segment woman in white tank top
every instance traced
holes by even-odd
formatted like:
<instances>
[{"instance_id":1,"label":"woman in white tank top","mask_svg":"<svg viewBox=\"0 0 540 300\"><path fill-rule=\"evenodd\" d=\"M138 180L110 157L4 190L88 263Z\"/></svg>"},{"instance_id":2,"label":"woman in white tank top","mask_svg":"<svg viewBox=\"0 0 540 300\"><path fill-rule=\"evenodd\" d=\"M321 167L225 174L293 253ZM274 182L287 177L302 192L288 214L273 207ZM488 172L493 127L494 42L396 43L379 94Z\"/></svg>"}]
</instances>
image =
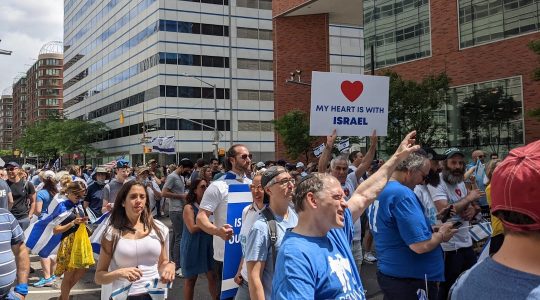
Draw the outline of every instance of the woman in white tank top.
<instances>
[{"instance_id":1,"label":"woman in white tank top","mask_svg":"<svg viewBox=\"0 0 540 300\"><path fill-rule=\"evenodd\" d=\"M119 192L114 204L110 219L110 224L102 238L100 255L95 275L95 283L100 284L112 284L112 292L123 290L128 294L128 299L151 300L146 285L155 278L159 278L162 283L169 283L174 280L175 264L168 259L168 228L160 222L152 218L149 207L148 194L146 188L139 182L133 180L125 183Z\"/></svg>"}]
</instances>

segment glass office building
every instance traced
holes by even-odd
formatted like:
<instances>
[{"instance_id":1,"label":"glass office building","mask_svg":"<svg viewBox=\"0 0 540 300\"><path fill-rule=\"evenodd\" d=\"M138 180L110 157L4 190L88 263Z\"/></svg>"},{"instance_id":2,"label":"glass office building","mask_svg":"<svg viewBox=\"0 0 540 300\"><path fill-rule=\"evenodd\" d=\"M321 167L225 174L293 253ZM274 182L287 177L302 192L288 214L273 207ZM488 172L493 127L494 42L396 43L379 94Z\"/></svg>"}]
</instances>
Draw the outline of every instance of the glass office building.
<instances>
[{"instance_id":1,"label":"glass office building","mask_svg":"<svg viewBox=\"0 0 540 300\"><path fill-rule=\"evenodd\" d=\"M134 162L142 162L142 147L143 126L150 131L146 137L174 136L177 156L195 158L202 155L209 159L214 149L214 96L217 100L217 127L219 131L219 147L227 149L232 142L246 144L257 160L274 159L275 143L272 122L274 116L272 30L272 3L268 0L139 0L77 1L65 1L64 40L65 51L64 68L64 108L68 118L78 118L103 122L111 129L96 145L107 153L103 160L129 154ZM340 48L334 51L337 57L347 57L345 62L339 61L340 67L352 65L360 68L361 54L357 47L354 54ZM353 39L360 40L360 29L354 29ZM343 39L349 41L351 33L345 33ZM118 121L121 112L124 116L123 125ZM175 161L171 154L164 162Z\"/></svg>"}]
</instances>

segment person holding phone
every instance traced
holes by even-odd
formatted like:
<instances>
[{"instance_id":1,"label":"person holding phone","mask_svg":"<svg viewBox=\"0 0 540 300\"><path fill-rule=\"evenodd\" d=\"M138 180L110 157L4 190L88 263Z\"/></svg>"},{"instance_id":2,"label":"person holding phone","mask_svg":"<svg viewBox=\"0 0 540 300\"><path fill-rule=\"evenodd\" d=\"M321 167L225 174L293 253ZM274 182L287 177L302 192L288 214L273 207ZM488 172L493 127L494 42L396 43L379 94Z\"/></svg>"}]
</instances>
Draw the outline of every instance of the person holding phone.
<instances>
[{"instance_id":1,"label":"person holding phone","mask_svg":"<svg viewBox=\"0 0 540 300\"><path fill-rule=\"evenodd\" d=\"M439 282L444 281L444 267L443 252L440 244L451 239L457 230L452 227L452 223L441 224L437 232L433 232L430 220L425 216L423 204L418 199L413 190L419 184L423 183L430 170L430 160L422 153L415 152L398 164L390 179L375 202L368 210L368 217L378 255L378 263L377 280L384 294L384 298L389 300L396 299L418 299L417 291L421 290L429 300L437 299Z\"/></svg>"},{"instance_id":2,"label":"person holding phone","mask_svg":"<svg viewBox=\"0 0 540 300\"><path fill-rule=\"evenodd\" d=\"M79 226L85 226L89 218L85 215L82 203L86 193L86 185L81 181L74 181L69 183L63 192L67 199L59 203L55 210L66 211L70 212L62 222L54 227L53 234L61 234L61 241L58 249L57 260L57 266L54 274L58 277L64 274L64 278L61 284L61 294L58 300L68 300L70 292L74 285L85 275L86 268L72 268L68 267L76 232Z\"/></svg>"}]
</instances>

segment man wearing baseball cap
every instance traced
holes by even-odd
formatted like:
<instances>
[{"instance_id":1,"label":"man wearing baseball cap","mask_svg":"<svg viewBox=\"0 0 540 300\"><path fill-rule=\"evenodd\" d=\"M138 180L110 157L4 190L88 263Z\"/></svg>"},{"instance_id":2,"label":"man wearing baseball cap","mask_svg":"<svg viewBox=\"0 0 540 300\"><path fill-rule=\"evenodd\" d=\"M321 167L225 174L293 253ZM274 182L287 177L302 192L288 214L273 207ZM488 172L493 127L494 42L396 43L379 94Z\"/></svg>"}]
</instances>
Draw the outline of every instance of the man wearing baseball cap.
<instances>
[{"instance_id":1,"label":"man wearing baseball cap","mask_svg":"<svg viewBox=\"0 0 540 300\"><path fill-rule=\"evenodd\" d=\"M540 299L540 198L540 141L536 141L525 146L512 150L507 157L495 170L491 179L492 193L492 205L491 212L502 221L505 232L505 239L499 251L492 257L488 257L469 271L463 274L452 288L451 299Z\"/></svg>"},{"instance_id":2,"label":"man wearing baseball cap","mask_svg":"<svg viewBox=\"0 0 540 300\"><path fill-rule=\"evenodd\" d=\"M476 263L476 255L472 247L472 240L468 229L469 221L480 211L474 204L484 193L476 189L468 191L464 183L465 163L463 152L457 148L450 148L445 151L446 158L443 162L443 167L440 176L440 183L435 187L428 185L428 189L431 195L438 213L443 213L447 210L449 205L453 205L456 215L450 220L454 222L462 222L457 232L450 241L441 244L445 254L444 275L445 281L441 283L439 290L439 299L447 299L448 293L450 288L460 274L469 269Z\"/></svg>"},{"instance_id":3,"label":"man wearing baseball cap","mask_svg":"<svg viewBox=\"0 0 540 300\"><path fill-rule=\"evenodd\" d=\"M90 208L96 217L100 217L103 213L102 214L103 196L107 178L109 177L109 171L104 167L96 167L94 174L92 176L92 183L88 187L87 193L84 199L83 204L85 208Z\"/></svg>"},{"instance_id":4,"label":"man wearing baseball cap","mask_svg":"<svg viewBox=\"0 0 540 300\"><path fill-rule=\"evenodd\" d=\"M34 214L35 210L36 194L34 185L30 182L26 182L20 177L19 172L20 166L15 162L8 162L5 166L8 176L7 184L8 184L11 190L13 198L13 203L9 211L14 215L22 229L25 230L30 224L30 217Z\"/></svg>"},{"instance_id":5,"label":"man wearing baseball cap","mask_svg":"<svg viewBox=\"0 0 540 300\"><path fill-rule=\"evenodd\" d=\"M129 165L129 161L121 159L116 162L116 165L114 171L116 176L108 182L105 186L103 190L103 204L102 211L104 212L112 210L112 206L114 203L117 195L124 183L128 181L130 168Z\"/></svg>"}]
</instances>

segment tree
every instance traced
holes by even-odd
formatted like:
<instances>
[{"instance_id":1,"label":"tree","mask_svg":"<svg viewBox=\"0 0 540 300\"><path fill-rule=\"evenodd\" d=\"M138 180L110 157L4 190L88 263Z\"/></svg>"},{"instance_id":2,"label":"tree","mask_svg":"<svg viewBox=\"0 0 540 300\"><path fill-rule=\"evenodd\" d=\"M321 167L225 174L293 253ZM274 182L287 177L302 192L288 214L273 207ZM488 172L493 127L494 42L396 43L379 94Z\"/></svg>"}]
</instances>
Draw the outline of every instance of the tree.
<instances>
[{"instance_id":1,"label":"tree","mask_svg":"<svg viewBox=\"0 0 540 300\"><path fill-rule=\"evenodd\" d=\"M384 74L390 77L389 112L388 136L385 141L387 151L393 152L397 147L401 141L404 135L413 130L417 130L417 139L422 145L439 146L439 137L445 133L444 125L435 123L435 114L434 112L441 109L446 100L446 94L449 88L450 78L444 73L436 75L431 75L425 78L420 82L405 80L395 72L389 71Z\"/></svg>"},{"instance_id":2,"label":"tree","mask_svg":"<svg viewBox=\"0 0 540 300\"><path fill-rule=\"evenodd\" d=\"M25 130L22 138L18 141L18 145L27 153L30 152L44 158L51 159L64 154L80 153L84 156L85 164L87 154L99 152L99 150L90 145L93 143L106 132L107 128L105 124L101 122L92 122L75 119L48 119L29 125Z\"/></svg>"},{"instance_id":3,"label":"tree","mask_svg":"<svg viewBox=\"0 0 540 300\"><path fill-rule=\"evenodd\" d=\"M530 49L538 55L540 56L540 40L536 40L534 41L530 41L528 44L529 49ZM531 110L528 113L529 116L535 118L540 121L540 108L535 109ZM533 74L533 79L539 82L540 78L540 67L536 67Z\"/></svg>"},{"instance_id":4,"label":"tree","mask_svg":"<svg viewBox=\"0 0 540 300\"><path fill-rule=\"evenodd\" d=\"M296 160L301 154L304 154L307 162L309 154L312 150L312 145L316 138L309 135L309 119L307 113L299 110L293 110L284 115L280 118L273 121L276 130L281 137L286 148L286 152L289 157Z\"/></svg>"}]
</instances>

